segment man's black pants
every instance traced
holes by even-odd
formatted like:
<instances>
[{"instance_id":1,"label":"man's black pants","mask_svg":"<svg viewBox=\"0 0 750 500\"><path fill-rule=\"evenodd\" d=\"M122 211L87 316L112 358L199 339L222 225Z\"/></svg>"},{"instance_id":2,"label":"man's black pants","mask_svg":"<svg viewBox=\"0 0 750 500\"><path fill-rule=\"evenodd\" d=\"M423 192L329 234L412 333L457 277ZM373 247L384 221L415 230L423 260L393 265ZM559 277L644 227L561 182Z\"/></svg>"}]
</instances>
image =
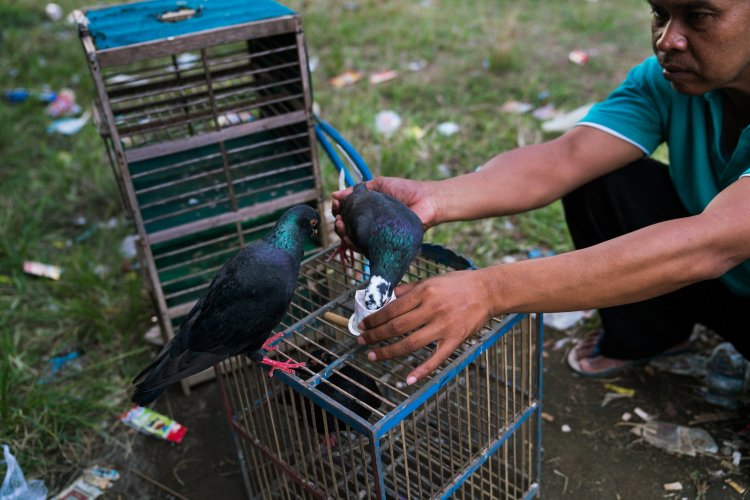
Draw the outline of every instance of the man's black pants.
<instances>
[{"instance_id":1,"label":"man's black pants","mask_svg":"<svg viewBox=\"0 0 750 500\"><path fill-rule=\"evenodd\" d=\"M602 355L617 359L639 359L657 354L687 339L696 323L704 325L731 342L746 358L750 358L750 299L737 296L731 293L721 280L715 279L694 284L657 298L626 305L601 309L600 314L605 334L600 345ZM563 198L566 220L576 248L584 248L659 222L689 215L673 187L667 166L652 159L643 159L586 184Z\"/></svg>"}]
</instances>

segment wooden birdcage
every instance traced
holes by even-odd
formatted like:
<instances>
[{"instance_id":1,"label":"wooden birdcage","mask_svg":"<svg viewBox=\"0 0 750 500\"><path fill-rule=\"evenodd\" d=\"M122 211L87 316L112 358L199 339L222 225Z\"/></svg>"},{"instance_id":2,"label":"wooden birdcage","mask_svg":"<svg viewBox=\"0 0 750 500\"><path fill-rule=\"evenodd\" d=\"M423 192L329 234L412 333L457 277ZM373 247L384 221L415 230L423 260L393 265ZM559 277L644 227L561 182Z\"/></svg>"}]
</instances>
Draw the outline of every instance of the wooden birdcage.
<instances>
[{"instance_id":1,"label":"wooden birdcage","mask_svg":"<svg viewBox=\"0 0 750 500\"><path fill-rule=\"evenodd\" d=\"M428 498L519 499L538 496L541 458L541 417L542 324L540 315L517 314L491 319L476 337L463 343L433 375L412 385L405 384L406 375L429 357L436 346L427 346L406 357L371 363L367 358L368 346L360 346L345 325L353 310L353 293L365 285L368 269L365 259L357 255L353 268L328 258L331 251L322 251L303 263L291 309L277 331L283 333L273 354L285 361L307 362L292 375L278 372L270 379L267 370L255 363L248 365L243 357L234 357L216 366L229 423L235 434L238 455L249 498L424 499ZM424 244L421 253L413 262L403 281L414 281L450 271L472 268L471 263L446 249Z\"/></svg>"},{"instance_id":2,"label":"wooden birdcage","mask_svg":"<svg viewBox=\"0 0 750 500\"><path fill-rule=\"evenodd\" d=\"M79 22L80 37L96 90L95 118L109 156L124 208L136 225L140 261L165 340L171 338L182 319L226 260L249 242L262 236L286 208L303 202L322 210L322 192L311 109L312 102L304 41L299 15L272 0L152 0L85 10ZM212 375L210 371L183 381L183 389L188 393L190 385Z\"/></svg>"}]
</instances>

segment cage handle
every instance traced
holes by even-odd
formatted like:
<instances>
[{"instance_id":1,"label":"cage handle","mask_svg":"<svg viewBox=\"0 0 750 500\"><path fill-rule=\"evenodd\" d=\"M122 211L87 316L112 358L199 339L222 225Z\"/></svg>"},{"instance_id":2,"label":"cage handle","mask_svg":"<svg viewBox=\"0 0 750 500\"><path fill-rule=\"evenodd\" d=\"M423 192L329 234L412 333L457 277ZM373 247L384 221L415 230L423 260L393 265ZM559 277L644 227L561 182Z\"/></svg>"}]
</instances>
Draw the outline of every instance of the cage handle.
<instances>
[{"instance_id":1,"label":"cage handle","mask_svg":"<svg viewBox=\"0 0 750 500\"><path fill-rule=\"evenodd\" d=\"M343 174L346 185L351 186L356 183L352 175L362 181L368 181L373 179L372 175L365 161L353 146L343 138L343 136L332 126L315 115L314 117L315 123L314 127L317 139L336 169ZM331 140L339 149L342 154L338 154L331 143ZM341 159L342 155L349 167L344 165Z\"/></svg>"}]
</instances>

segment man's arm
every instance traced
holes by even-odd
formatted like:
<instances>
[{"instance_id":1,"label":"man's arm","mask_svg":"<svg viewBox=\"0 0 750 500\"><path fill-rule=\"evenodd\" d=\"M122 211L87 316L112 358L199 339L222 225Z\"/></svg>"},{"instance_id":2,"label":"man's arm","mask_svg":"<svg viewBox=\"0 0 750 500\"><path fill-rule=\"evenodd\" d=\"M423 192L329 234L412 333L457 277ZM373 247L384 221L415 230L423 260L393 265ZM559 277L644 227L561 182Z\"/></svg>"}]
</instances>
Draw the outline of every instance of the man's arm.
<instances>
[{"instance_id":1,"label":"man's arm","mask_svg":"<svg viewBox=\"0 0 750 500\"><path fill-rule=\"evenodd\" d=\"M414 331L397 343L374 350L371 359L381 360L403 355L434 342L438 346L432 357L406 377L410 384L437 368L465 339L477 332L490 316L511 312L547 312L606 307L638 301L664 294L695 282L718 277L750 257L750 177L743 177L721 192L701 214L658 223L597 245L552 257L530 260L473 271L450 273L396 289L399 299L364 320L365 331L360 342L373 343ZM570 181L561 176L559 192L565 192L586 177L579 174Z\"/></svg>"},{"instance_id":2,"label":"man's arm","mask_svg":"<svg viewBox=\"0 0 750 500\"><path fill-rule=\"evenodd\" d=\"M545 206L587 182L626 165L644 156L643 152L633 145L603 131L587 126L577 126L555 140L516 149L497 155L487 162L479 171L442 181L428 183L428 190L436 208L435 223L462 220L471 220L493 216L514 214Z\"/></svg>"},{"instance_id":3,"label":"man's arm","mask_svg":"<svg viewBox=\"0 0 750 500\"><path fill-rule=\"evenodd\" d=\"M474 219L519 213L546 205L566 194L582 184L643 157L643 152L631 144L592 127L578 126L554 140L513 150L497 155L486 163L480 171L440 181L416 181L399 178L380 177L366 183L368 188L388 194L404 203L418 215L426 229L443 222ZM333 193L333 214L338 215L338 202L352 191L348 189ZM334 227L342 239L347 239L343 222L339 216Z\"/></svg>"},{"instance_id":4,"label":"man's arm","mask_svg":"<svg viewBox=\"0 0 750 500\"><path fill-rule=\"evenodd\" d=\"M667 293L696 282L719 277L732 268L750 258L750 177L743 177L719 193L700 215L661 222L584 249L537 261L524 261L512 266L496 266L486 270L491 287L499 294L495 312L522 311L558 311L605 307L640 301Z\"/></svg>"}]
</instances>

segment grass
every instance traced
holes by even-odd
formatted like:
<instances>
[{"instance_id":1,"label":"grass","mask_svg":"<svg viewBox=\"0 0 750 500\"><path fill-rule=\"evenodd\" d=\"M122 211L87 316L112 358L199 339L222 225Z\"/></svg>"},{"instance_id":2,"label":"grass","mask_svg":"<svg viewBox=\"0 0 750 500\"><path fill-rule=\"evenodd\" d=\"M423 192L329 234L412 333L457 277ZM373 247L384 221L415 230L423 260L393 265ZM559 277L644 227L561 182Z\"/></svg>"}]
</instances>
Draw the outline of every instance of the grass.
<instances>
[{"instance_id":1,"label":"grass","mask_svg":"<svg viewBox=\"0 0 750 500\"><path fill-rule=\"evenodd\" d=\"M323 118L333 124L361 152L375 174L430 179L470 172L500 151L545 139L535 118L501 113L500 106L509 99L551 103L564 110L603 98L631 67L649 54L647 6L641 0L557 1L456 0L403 2L381 1L294 0L287 3L302 14L308 50L320 63L313 75L314 96ZM103 442L98 436L127 405L128 381L153 353L140 340L153 313L138 274L121 272L120 241L134 229L123 217L101 139L90 124L74 137L47 136L43 105L31 100L17 105L0 104L0 235L0 442L10 443L28 477L42 477L53 492ZM63 22L51 23L44 15L45 0L0 2L0 22L4 57L0 59L1 88L74 88L81 106L89 106L93 98L92 85L74 29ZM427 234L429 240L453 247L481 265L491 265L508 253L523 253L534 246L561 252L570 248L559 202L539 210L511 217L437 227ZM350 87L335 90L327 80L349 68L366 72L398 69L398 79L373 87L364 79ZM50 357L77 349L82 355L82 369L68 371L58 381L42 384L37 381L49 372ZM385 108L394 110L404 119L401 132L387 139L374 130L374 115ZM51 281L22 274L23 260L36 260L64 267L61 281ZM589 63L579 68L566 60L569 51L575 49L595 51ZM439 136L435 127L446 120L460 124L460 132L450 137ZM325 158L322 163L327 192L336 184L336 174ZM415 73L405 68L413 60L426 60L427 67ZM72 0L59 1L65 12L86 5ZM417 126L426 133L420 140L403 131ZM85 232L113 218L117 226Z\"/></svg>"}]
</instances>

